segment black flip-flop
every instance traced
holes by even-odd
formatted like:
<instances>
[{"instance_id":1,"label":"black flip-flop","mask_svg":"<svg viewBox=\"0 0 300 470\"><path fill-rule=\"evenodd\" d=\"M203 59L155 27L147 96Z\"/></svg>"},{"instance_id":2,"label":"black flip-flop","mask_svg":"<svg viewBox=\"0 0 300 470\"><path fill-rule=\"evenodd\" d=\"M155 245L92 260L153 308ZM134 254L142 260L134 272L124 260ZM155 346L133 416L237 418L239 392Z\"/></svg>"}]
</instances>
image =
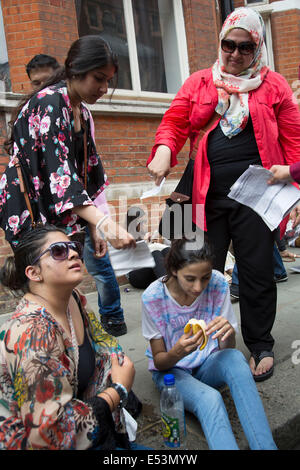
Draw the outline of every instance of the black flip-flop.
<instances>
[{"instance_id":1,"label":"black flip-flop","mask_svg":"<svg viewBox=\"0 0 300 470\"><path fill-rule=\"evenodd\" d=\"M274 352L272 351L252 351L251 353L251 357L253 357L255 362L256 368L263 358L270 357L274 358ZM274 365L272 365L272 366L269 370L262 374L258 375L253 375L253 377L256 382L260 382L265 380L269 378L273 375L274 369Z\"/></svg>"}]
</instances>

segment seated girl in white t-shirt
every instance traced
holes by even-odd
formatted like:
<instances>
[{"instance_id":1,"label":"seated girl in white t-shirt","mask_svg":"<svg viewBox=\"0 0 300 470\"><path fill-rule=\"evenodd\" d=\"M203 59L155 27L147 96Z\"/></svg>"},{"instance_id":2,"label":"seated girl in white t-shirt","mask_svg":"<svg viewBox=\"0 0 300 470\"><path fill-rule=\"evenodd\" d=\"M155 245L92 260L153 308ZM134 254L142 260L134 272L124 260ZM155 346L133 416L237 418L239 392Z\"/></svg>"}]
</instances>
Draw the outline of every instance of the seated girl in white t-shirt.
<instances>
[{"instance_id":1,"label":"seated girl in white t-shirt","mask_svg":"<svg viewBox=\"0 0 300 470\"><path fill-rule=\"evenodd\" d=\"M237 322L231 305L228 284L223 274L212 269L212 254L210 248L206 243L198 249L194 250L194 243L190 244L184 240L174 240L166 260L167 275L153 282L142 295L142 319L143 335L151 343L146 353L149 358L149 369L152 373L153 379L159 389L163 387L163 378L166 373L174 374L177 386L183 397L185 408L196 415L200 422L210 449L238 449L222 397L218 389L227 384L230 390L242 425L251 449L276 449L262 403L248 364L242 353L235 349L235 336L237 329ZM206 331L208 342L204 349L200 350L204 335L201 330L193 336L192 331L184 334L184 326L192 318L205 320L207 326Z\"/></svg>"}]
</instances>

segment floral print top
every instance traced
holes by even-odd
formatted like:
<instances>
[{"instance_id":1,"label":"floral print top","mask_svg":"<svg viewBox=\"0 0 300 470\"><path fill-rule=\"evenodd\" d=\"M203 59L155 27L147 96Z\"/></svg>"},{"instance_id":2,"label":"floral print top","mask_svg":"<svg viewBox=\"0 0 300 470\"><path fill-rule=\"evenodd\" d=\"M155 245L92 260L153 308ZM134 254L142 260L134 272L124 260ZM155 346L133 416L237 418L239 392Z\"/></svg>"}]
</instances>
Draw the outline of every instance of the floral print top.
<instances>
[{"instance_id":1,"label":"floral print top","mask_svg":"<svg viewBox=\"0 0 300 470\"><path fill-rule=\"evenodd\" d=\"M74 119L69 97L67 91L66 83L62 81L35 94L23 107L14 125L14 145L13 154L7 167L0 181L0 216L1 226L5 231L7 240L14 246L23 230L29 228L31 224L30 215L23 195L20 191L20 185L15 165L16 156L19 160L36 221L46 222L65 227L69 236L82 229L86 223L71 211L76 206L91 205L93 200L97 197L108 182L91 134L92 122L91 114L85 105L81 103L81 115L87 135L87 188L84 187L84 162L83 153L76 155L77 148L74 127Z\"/></svg>"},{"instance_id":2,"label":"floral print top","mask_svg":"<svg viewBox=\"0 0 300 470\"><path fill-rule=\"evenodd\" d=\"M86 305L86 298L80 295L81 305L85 328L95 352L95 370L83 395L81 401L74 396L75 373L75 357L73 347L66 333L45 308L23 298L12 316L0 329L0 449L16 450L21 449L46 449L51 450L86 449L97 444L102 425L97 419L92 403L96 396L111 383L110 372L111 365L110 356L112 352L117 353L121 362L124 355L116 339L107 334L103 329L93 313ZM118 409L112 414L116 432L122 435L126 434L123 411Z\"/></svg>"}]
</instances>

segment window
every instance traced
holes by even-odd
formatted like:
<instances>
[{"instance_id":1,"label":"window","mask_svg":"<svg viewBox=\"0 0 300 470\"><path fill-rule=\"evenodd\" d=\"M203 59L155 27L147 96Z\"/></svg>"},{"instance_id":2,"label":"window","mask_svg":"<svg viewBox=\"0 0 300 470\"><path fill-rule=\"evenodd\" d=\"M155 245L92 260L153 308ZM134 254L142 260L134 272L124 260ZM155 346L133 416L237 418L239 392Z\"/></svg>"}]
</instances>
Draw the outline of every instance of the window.
<instances>
[{"instance_id":1,"label":"window","mask_svg":"<svg viewBox=\"0 0 300 470\"><path fill-rule=\"evenodd\" d=\"M0 2L0 92L4 92L11 91L11 85L9 72L9 68L6 42L4 26L3 20L2 9L1 0Z\"/></svg>"},{"instance_id":2,"label":"window","mask_svg":"<svg viewBox=\"0 0 300 470\"><path fill-rule=\"evenodd\" d=\"M272 8L271 4L266 5L268 2L268 0L264 2L262 1L257 2L255 1L246 0L250 8L250 3L253 4L252 8L258 11L261 15L264 21L265 27L265 42L267 50L268 60L269 67L274 71L274 59L272 41L271 18Z\"/></svg>"},{"instance_id":3,"label":"window","mask_svg":"<svg viewBox=\"0 0 300 470\"><path fill-rule=\"evenodd\" d=\"M146 93L176 93L189 74L184 22L181 0L82 0L77 8L79 36L90 34L98 34L107 41L118 56L119 64L118 82L117 89L130 90L135 94Z\"/></svg>"},{"instance_id":4,"label":"window","mask_svg":"<svg viewBox=\"0 0 300 470\"><path fill-rule=\"evenodd\" d=\"M268 0L245 0L245 5L249 5L247 6L258 4L264 4L268 3Z\"/></svg>"}]
</instances>

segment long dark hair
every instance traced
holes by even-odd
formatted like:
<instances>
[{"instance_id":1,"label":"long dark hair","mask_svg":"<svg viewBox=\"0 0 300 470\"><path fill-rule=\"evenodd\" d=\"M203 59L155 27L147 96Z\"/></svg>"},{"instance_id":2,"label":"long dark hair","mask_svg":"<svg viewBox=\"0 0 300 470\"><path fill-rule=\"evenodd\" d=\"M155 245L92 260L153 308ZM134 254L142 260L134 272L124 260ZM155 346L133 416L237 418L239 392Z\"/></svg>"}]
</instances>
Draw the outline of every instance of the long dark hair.
<instances>
[{"instance_id":1,"label":"long dark hair","mask_svg":"<svg viewBox=\"0 0 300 470\"><path fill-rule=\"evenodd\" d=\"M206 241L198 247L192 244L197 242L192 242L184 238L180 239L172 240L171 248L166 257L165 262L166 271L167 273L162 282L166 282L173 276L173 272L179 270L183 268L189 264L201 262L209 262L213 266L214 256L212 250L210 246Z\"/></svg>"},{"instance_id":2,"label":"long dark hair","mask_svg":"<svg viewBox=\"0 0 300 470\"><path fill-rule=\"evenodd\" d=\"M55 70L48 80L41 85L38 89L31 92L23 98L13 112L11 121L9 123L10 130L8 138L4 143L4 147L8 154L12 155L13 151L14 137L13 133L14 129L14 124L20 112L25 104L38 92L45 88L53 85L63 80L77 78L84 79L87 73L97 68L101 68L110 64L114 65L116 72L115 77L117 81L118 61L116 54L112 50L109 44L98 35L87 35L81 37L72 44L69 50L65 61L65 65ZM115 89L117 82L115 81L112 88Z\"/></svg>"},{"instance_id":3,"label":"long dark hair","mask_svg":"<svg viewBox=\"0 0 300 470\"><path fill-rule=\"evenodd\" d=\"M46 223L45 225L29 231L25 232L14 250L14 255L8 257L0 271L0 282L6 287L12 290L22 290L27 293L28 287L29 282L25 272L26 267L31 265L40 254L43 246L49 233L56 232L65 233L65 231L55 226Z\"/></svg>"}]
</instances>

